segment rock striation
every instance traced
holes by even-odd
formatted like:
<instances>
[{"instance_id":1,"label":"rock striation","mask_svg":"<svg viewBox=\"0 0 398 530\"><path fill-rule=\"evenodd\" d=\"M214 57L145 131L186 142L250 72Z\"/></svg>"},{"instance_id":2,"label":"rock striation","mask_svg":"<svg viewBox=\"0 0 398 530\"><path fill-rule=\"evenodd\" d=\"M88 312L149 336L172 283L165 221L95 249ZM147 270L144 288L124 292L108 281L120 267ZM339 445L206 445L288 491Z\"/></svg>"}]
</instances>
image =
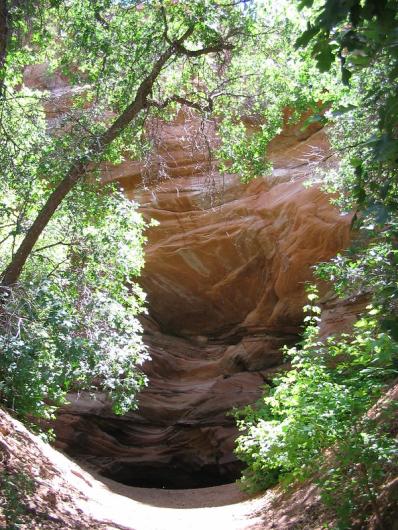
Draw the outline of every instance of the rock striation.
<instances>
[{"instance_id":1,"label":"rock striation","mask_svg":"<svg viewBox=\"0 0 398 530\"><path fill-rule=\"evenodd\" d=\"M257 401L263 385L283 366L281 346L296 342L302 320L302 306L305 301L305 283L312 278L312 265L333 256L348 244L350 216L343 216L331 206L329 198L315 185L309 187L304 184L330 154L326 133L313 125L302 133L300 125L288 126L271 144L269 154L275 165L272 174L243 186L236 175L221 175L212 161L210 147L217 143L214 123L204 123L189 112L180 112L173 122L157 125L157 149L145 164L127 160L117 167L103 166L104 180L118 180L130 197L138 202L144 217L160 222L149 230L145 268L141 281L148 296L148 316L143 319L146 340L152 359L145 368L151 384L140 396L139 409L122 417L115 416L103 395L92 401L85 395L70 395L70 404L62 410L55 425L58 447L94 466L103 475L134 486L177 488L203 487L234 481L241 467L232 453L237 430L228 411ZM147 186L137 185L142 179Z\"/></svg>"}]
</instances>

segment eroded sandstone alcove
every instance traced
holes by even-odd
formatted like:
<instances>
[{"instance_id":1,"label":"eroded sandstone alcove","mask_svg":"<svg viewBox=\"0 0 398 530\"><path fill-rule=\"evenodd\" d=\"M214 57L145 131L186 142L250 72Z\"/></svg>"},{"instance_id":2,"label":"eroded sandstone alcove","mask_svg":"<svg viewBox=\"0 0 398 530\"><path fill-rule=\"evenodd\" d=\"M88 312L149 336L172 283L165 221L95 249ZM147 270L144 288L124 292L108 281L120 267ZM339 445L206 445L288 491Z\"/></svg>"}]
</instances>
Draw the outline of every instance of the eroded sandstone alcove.
<instances>
[{"instance_id":1,"label":"eroded sandstone alcove","mask_svg":"<svg viewBox=\"0 0 398 530\"><path fill-rule=\"evenodd\" d=\"M129 485L148 487L185 488L208 486L231 482L239 475L241 465L232 454L237 431L229 410L257 401L263 386L283 364L281 345L296 342L302 320L302 306L305 301L304 285L311 277L311 266L334 255L347 244L350 220L331 206L328 198L317 186L307 187L303 185L330 156L326 133L314 125L302 131L301 125L289 126L272 142L269 153L275 168L271 176L260 178L247 185L240 184L239 176L219 174L209 157L209 145L215 144L214 123L202 121L188 113L181 112L172 123L157 125L157 151L143 164L127 160L117 167L103 166L104 180L118 180L132 199L137 200L145 217L157 219L160 225L150 229L142 284L148 295L148 316L143 319L145 338L153 360L144 368L151 382L140 398L140 409L123 416L115 416L104 396L99 394L94 401L83 395L70 395L70 404L61 411L55 425L58 447L94 467L99 473ZM48 79L39 66L27 71L25 83L50 92L47 108L50 127L67 110L72 91L61 78Z\"/></svg>"},{"instance_id":2,"label":"eroded sandstone alcove","mask_svg":"<svg viewBox=\"0 0 398 530\"><path fill-rule=\"evenodd\" d=\"M149 387L140 395L140 409L121 417L114 416L103 395L91 402L83 396L71 396L71 404L63 409L55 425L58 446L93 465L101 474L130 485L146 487L187 488L215 485L236 480L241 466L233 454L236 431L233 419L227 414L231 409L255 402L260 395L262 386L283 363L281 345L296 342L302 319L302 306L305 301L304 285L311 277L311 266L332 256L348 243L349 219L330 206L329 199L317 186L307 187L303 184L328 155L328 143L324 131L312 128L302 132L299 126L290 126L273 142L270 151L275 167L272 175L242 186L237 176L218 174L208 161L206 149L197 140L200 123L194 116L181 113L174 122L161 126L158 150L149 164L150 172L162 171L165 177L144 189L137 186L143 166L127 161L117 168L106 167L104 173L106 179L118 179L131 197L139 201L144 217L157 219L160 224L150 230L142 284L148 295L149 316L144 319L145 338L153 360L144 367L150 379ZM215 133L210 123L207 135Z\"/></svg>"}]
</instances>

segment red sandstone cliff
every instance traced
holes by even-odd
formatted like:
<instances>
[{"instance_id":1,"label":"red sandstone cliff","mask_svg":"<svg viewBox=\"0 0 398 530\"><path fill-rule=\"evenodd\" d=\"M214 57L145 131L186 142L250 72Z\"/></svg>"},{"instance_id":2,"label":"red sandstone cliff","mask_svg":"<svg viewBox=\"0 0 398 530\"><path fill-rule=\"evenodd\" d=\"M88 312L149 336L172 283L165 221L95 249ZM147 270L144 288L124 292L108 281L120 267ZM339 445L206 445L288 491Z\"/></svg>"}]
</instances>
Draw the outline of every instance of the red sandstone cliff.
<instances>
[{"instance_id":1,"label":"red sandstone cliff","mask_svg":"<svg viewBox=\"0 0 398 530\"><path fill-rule=\"evenodd\" d=\"M316 185L309 187L304 184L330 154L326 133L313 126L302 132L301 125L289 126L271 144L269 154L274 163L273 175L257 179L248 185L241 185L239 176L220 174L209 158L209 146L216 144L214 123L202 121L190 113L181 112L172 123L157 124L157 149L145 163L127 160L117 167L107 165L103 168L104 180L118 180L131 198L138 201L144 217L158 220L159 225L150 229L146 251L146 265L141 281L148 296L149 317L145 319L146 339L153 360L145 367L150 379L149 387L141 394L139 411L116 417L102 395L93 402L83 396L70 396L71 404L62 410L56 423L57 445L72 454L88 460L106 475L130 484L184 487L221 483L234 480L240 466L232 453L236 432L233 420L226 414L234 407L252 403L261 395L261 387L283 363L280 347L296 340L301 325L305 283L312 278L312 265L333 256L348 243L350 218L339 213ZM56 107L56 95L53 91L52 118ZM63 92L59 108L63 113Z\"/></svg>"},{"instance_id":2,"label":"red sandstone cliff","mask_svg":"<svg viewBox=\"0 0 398 530\"><path fill-rule=\"evenodd\" d=\"M160 224L150 229L142 284L148 295L148 316L144 322L152 360L146 367L151 385L141 394L139 410L120 417L113 415L103 395L92 401L84 395L70 395L70 404L62 410L56 423L57 446L91 464L101 473L129 484L181 487L212 485L233 480L240 468L233 454L235 431L233 420L226 414L232 407L254 402L261 395L261 387L282 364L281 345L296 341L301 325L305 282L311 279L311 265L333 256L348 243L350 218L339 213L316 185L307 188L304 184L330 156L326 133L314 126L302 132L300 126L288 126L271 144L269 154L275 164L273 174L242 186L237 175L220 175L209 159L208 143L201 140L199 133L203 124L193 115L181 113L173 123L160 124L157 150L145 164L127 160L117 167L104 166L104 180L118 180L132 199L138 200L144 217L157 219ZM35 67L26 72L26 81L31 87L50 90L46 111L52 127L69 107L73 92L62 78L47 78L45 70ZM356 316L360 304L348 302L345 306L329 301L323 316L325 334L348 325ZM33 510L50 510L46 492L53 493L57 486L45 484L47 479L68 489L59 477L63 467L55 468L54 462L43 467L49 479L38 474L44 488ZM66 516L65 508L57 501L54 505L54 524L74 525L80 513L75 508ZM274 515L289 528L291 502L287 500ZM3 438L19 426L2 416ZM214 123L205 123L206 139L214 143ZM92 521L81 516L81 528L91 528ZM73 495L81 500L82 483ZM83 474L78 478L91 484L90 479ZM42 459L41 449L31 454ZM29 440L24 431L18 441ZM65 503L70 491L64 490ZM300 503L295 515L304 507ZM265 529L268 519L260 523Z\"/></svg>"}]
</instances>

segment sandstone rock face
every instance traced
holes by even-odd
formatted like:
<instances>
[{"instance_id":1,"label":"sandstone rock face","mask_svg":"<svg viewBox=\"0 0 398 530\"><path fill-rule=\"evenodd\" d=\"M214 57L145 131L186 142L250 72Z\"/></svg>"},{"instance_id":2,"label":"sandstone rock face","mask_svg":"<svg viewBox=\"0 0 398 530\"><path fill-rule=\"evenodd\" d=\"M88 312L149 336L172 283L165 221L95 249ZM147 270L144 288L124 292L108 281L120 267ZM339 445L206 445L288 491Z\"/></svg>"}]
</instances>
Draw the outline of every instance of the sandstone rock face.
<instances>
[{"instance_id":1,"label":"sandstone rock face","mask_svg":"<svg viewBox=\"0 0 398 530\"><path fill-rule=\"evenodd\" d=\"M289 127L271 144L270 155L274 162L273 174L243 186L234 175L220 175L209 159L207 146L215 144L214 126L206 123L207 145L197 139L203 125L196 117L181 113L174 122L160 126L158 148L146 166L128 160L118 167L104 166L104 179L118 180L132 199L137 200L145 217L156 219L160 224L150 229L142 284L148 295L149 316L144 320L146 339L153 360L145 367L151 384L140 396L140 409L123 417L115 417L103 395L93 402L83 396L71 396L71 404L62 411L56 424L57 444L68 452L90 462L105 475L131 485L173 488L205 486L231 481L237 476L240 466L233 454L234 440L237 434L233 419L226 414L233 408L255 402L261 394L261 388L283 364L281 346L296 341L302 320L302 306L305 301L304 283L312 278L311 266L336 254L348 243L350 218L339 214L330 204L329 199L317 186L307 187L303 184L312 176L316 165L328 152L327 138L323 130L311 129L302 134L299 126ZM153 184L152 179L157 173L164 176ZM143 177L148 187L136 187Z\"/></svg>"},{"instance_id":2,"label":"sandstone rock face","mask_svg":"<svg viewBox=\"0 0 398 530\"><path fill-rule=\"evenodd\" d=\"M142 163L126 159L120 166L102 165L104 181L117 180L131 199L138 202L144 217L158 221L159 225L149 230L142 284L148 295L148 317L144 319L147 344L153 360L144 367L151 384L140 396L140 408L122 417L115 416L103 395L92 401L86 395L70 396L71 404L62 410L56 423L57 445L72 454L90 462L103 474L131 485L179 488L211 485L231 481L236 477L240 466L233 454L234 440L237 434L233 419L227 413L233 408L255 402L261 394L261 388L283 364L281 346L296 342L302 320L302 306L305 302L304 284L312 278L311 266L332 256L348 244L350 217L340 215L317 185L309 187L304 184L330 155L326 133L314 124L302 131L302 125L287 125L269 147L269 155L275 167L272 174L242 186L238 176L218 173L212 152L217 143L215 123L181 110L175 120L168 123L151 122L147 132L156 139L154 152ZM47 92L45 109L50 127L54 129L64 119L73 98L84 91L84 87L71 88L61 76L48 76L44 64L26 70L25 84ZM340 309L328 304L328 332L344 320Z\"/></svg>"},{"instance_id":3,"label":"sandstone rock face","mask_svg":"<svg viewBox=\"0 0 398 530\"><path fill-rule=\"evenodd\" d=\"M320 335L322 339L332 335L338 336L341 333L351 333L353 325L357 320L361 313L365 312L366 307L369 303L369 295L364 294L345 299L338 299L335 295L327 296L321 301L322 317L320 327Z\"/></svg>"},{"instance_id":4,"label":"sandstone rock face","mask_svg":"<svg viewBox=\"0 0 398 530\"><path fill-rule=\"evenodd\" d=\"M179 211L148 208L148 214L160 220L160 226L152 231L146 259L146 266L142 282L148 294L151 314L166 332L181 336L204 335L213 337L261 332L295 333L302 314L303 284L311 278L311 265L332 256L344 243L347 234L345 221L336 217L322 193L315 186L306 190L301 179L295 182L280 183L269 189L267 181L257 182L245 189L240 189L241 195L214 209Z\"/></svg>"}]
</instances>

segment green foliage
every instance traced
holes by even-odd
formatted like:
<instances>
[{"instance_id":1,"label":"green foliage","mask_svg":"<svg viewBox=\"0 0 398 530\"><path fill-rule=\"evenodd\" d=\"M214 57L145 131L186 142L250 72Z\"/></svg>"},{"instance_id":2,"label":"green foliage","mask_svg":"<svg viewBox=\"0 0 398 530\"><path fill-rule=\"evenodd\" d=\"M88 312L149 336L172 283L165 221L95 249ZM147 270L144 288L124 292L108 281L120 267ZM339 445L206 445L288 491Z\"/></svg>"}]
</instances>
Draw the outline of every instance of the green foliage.
<instances>
[{"instance_id":1,"label":"green foliage","mask_svg":"<svg viewBox=\"0 0 398 530\"><path fill-rule=\"evenodd\" d=\"M66 228L59 218L60 227L55 224L40 248L35 252L31 264L26 269L21 287L12 290L3 307L0 370L1 376L0 393L2 401L22 415L34 415L48 417L64 400L67 391L104 389L113 401L115 412L123 413L135 406L135 396L146 380L138 367L147 357L140 336L141 328L136 318L143 301L143 296L138 287L131 284L132 275L138 272L142 262L140 251L143 223L130 203L115 193L108 197L110 211L106 217L95 216L96 226L92 224ZM57 233L64 228L63 238Z\"/></svg>"},{"instance_id":2,"label":"green foliage","mask_svg":"<svg viewBox=\"0 0 398 530\"><path fill-rule=\"evenodd\" d=\"M25 471L15 472L3 471L0 476L0 507L5 519L7 530L18 530L25 521L28 511L26 503L29 496L34 492L35 488L34 482Z\"/></svg>"},{"instance_id":3,"label":"green foliage","mask_svg":"<svg viewBox=\"0 0 398 530\"><path fill-rule=\"evenodd\" d=\"M79 233L72 233L76 239L69 242L63 240L43 246L43 251L36 252L31 267L27 267L21 287L11 293L3 307L3 334L0 340L3 353L0 362L1 383L0 392L3 402L23 415L49 416L63 401L68 390L87 390L104 389L113 401L115 412L122 413L135 406L135 395L145 382L145 378L138 368L147 356L140 337L141 328L136 318L143 300L142 294L137 287L131 285L131 277L139 268L136 252L142 238L141 232L142 224L130 205L123 202L98 227L82 226Z\"/></svg>"},{"instance_id":4,"label":"green foliage","mask_svg":"<svg viewBox=\"0 0 398 530\"><path fill-rule=\"evenodd\" d=\"M331 451L329 461L321 467L321 473L317 481L321 488L321 496L323 501L336 512L337 516L336 530L344 530L352 527L352 522L356 519L362 521L366 519L364 511L371 509L375 515L378 524L383 527L379 497L382 486L387 477L397 472L398 445L396 439L386 432L386 425L390 424L396 412L396 403L394 408L383 415L383 426L377 421L364 417Z\"/></svg>"},{"instance_id":5,"label":"green foliage","mask_svg":"<svg viewBox=\"0 0 398 530\"><path fill-rule=\"evenodd\" d=\"M322 108L332 97L336 89L334 72L322 75L317 71L315 62L308 52L295 50L292 44L301 32L305 20L290 2L265 2L258 6L255 21L252 25L246 43L232 56L226 72L226 79L210 90L210 94L214 94L214 112L221 116L219 130L222 142L216 156L222 161L220 169L240 175L244 182L269 173L271 165L267 157L267 148L271 140L280 133L285 125L298 122L307 111L318 114Z\"/></svg>"},{"instance_id":6,"label":"green foliage","mask_svg":"<svg viewBox=\"0 0 398 530\"><path fill-rule=\"evenodd\" d=\"M13 86L21 82L24 69L34 55L40 63L43 58L42 52L48 44L51 35L46 26L55 14L54 8L58 2L53 0L28 0L23 2L16 0L5 2L2 8L2 14L5 18L6 31L2 29L0 49L6 53L0 59L0 97L4 97L3 88L9 86Z\"/></svg>"},{"instance_id":7,"label":"green foliage","mask_svg":"<svg viewBox=\"0 0 398 530\"><path fill-rule=\"evenodd\" d=\"M18 286L6 293L1 310L0 396L3 403L17 411L19 415L49 417L64 402L67 391L85 389L91 391L102 389L112 399L115 412L122 413L136 406L136 395L146 381L139 367L148 356L141 340L141 328L136 318L143 305L143 293L132 282L132 277L138 275L143 264L144 221L135 211L135 206L113 187L100 185L94 172L90 181L79 184L56 212L51 223L36 245ZM89 113L65 135L51 135L46 127L41 96L27 89L15 91L8 87L5 98L1 101L2 112L0 144L0 159L2 175L0 219L1 269L6 266L54 185L64 176L65 168L85 145L87 137L81 133L92 117Z\"/></svg>"},{"instance_id":8,"label":"green foliage","mask_svg":"<svg viewBox=\"0 0 398 530\"><path fill-rule=\"evenodd\" d=\"M398 280L397 268L398 260L398 253L393 240L394 231L389 229L382 239L376 235L373 241L364 249L361 240L344 253L338 255L327 263L320 264L316 271L317 276L328 281L332 281L337 294L341 296L352 296L360 294L372 294L373 302L378 308L377 313L380 326L391 334L394 339L398 341L397 302ZM375 225L363 227L367 232L375 233Z\"/></svg>"},{"instance_id":9,"label":"green foliage","mask_svg":"<svg viewBox=\"0 0 398 530\"><path fill-rule=\"evenodd\" d=\"M375 0L339 2L338 7L333 0L326 0L313 8L309 16L308 28L297 41L297 46L306 46L316 59L321 70L328 71L332 66L336 57L340 60L343 81L349 84L348 101L337 100L330 117L333 121L337 118L337 129L340 133L336 148L344 151L344 159L348 162L345 171L347 177L343 179L344 192L360 210L383 206L388 214L397 212L397 190L398 144L397 130L398 114L397 79L398 69L398 54L396 44L396 37L398 29L398 4L396 0L379 1ZM314 1L301 1L301 6L313 7Z\"/></svg>"},{"instance_id":10,"label":"green foliage","mask_svg":"<svg viewBox=\"0 0 398 530\"><path fill-rule=\"evenodd\" d=\"M318 68L322 71L328 71L337 57L340 61L343 82L348 82L352 75L353 68L367 66L372 63L377 52L384 47L393 47L395 38L397 6L396 0L368 0L364 1L356 0L337 3L333 0L325 0L319 3L312 0L298 0L300 8L313 7L310 19L307 24L307 28L296 42L297 46L310 46L312 53L317 60Z\"/></svg>"},{"instance_id":11,"label":"green foliage","mask_svg":"<svg viewBox=\"0 0 398 530\"><path fill-rule=\"evenodd\" d=\"M367 312L354 326L354 333L319 340L319 320L320 308L315 305L318 294L311 288L308 298L306 324L302 345L285 351L291 362L291 370L276 378L257 406L236 413L239 427L245 433L237 439L237 454L249 467L242 480L252 488L265 488L279 481L285 484L311 477L316 469L321 470L318 475L325 501L344 484L347 503L352 499L352 504L339 506L345 513L338 514L342 521L360 507L366 507L374 499L365 492L358 498L358 492L362 487L358 476L366 463L370 490L375 496L379 479L393 459L398 449L394 439L381 431L377 424L364 419L364 415L377 400L388 383L398 373L394 367L398 359L398 344L380 326L377 319L378 309L370 305ZM328 448L331 452L328 458L325 452ZM340 528L350 528L341 522Z\"/></svg>"}]
</instances>

